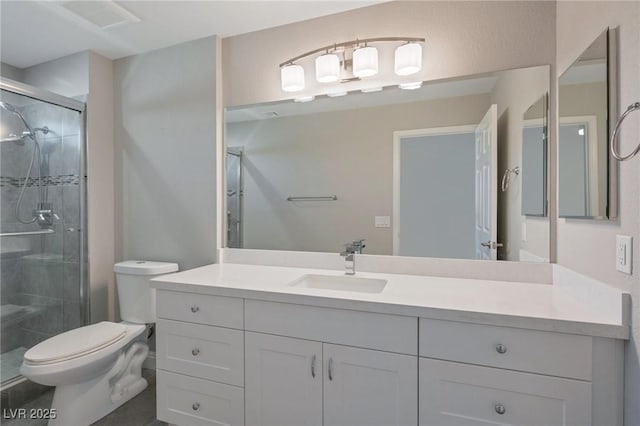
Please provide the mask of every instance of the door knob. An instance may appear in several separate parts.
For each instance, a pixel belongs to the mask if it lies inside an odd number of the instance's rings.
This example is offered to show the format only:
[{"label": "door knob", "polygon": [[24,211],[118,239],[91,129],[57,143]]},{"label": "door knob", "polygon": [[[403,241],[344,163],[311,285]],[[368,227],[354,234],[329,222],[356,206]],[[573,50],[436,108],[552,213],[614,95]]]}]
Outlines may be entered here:
[{"label": "door knob", "polygon": [[480,245],[491,249],[496,249],[502,247],[503,247],[503,243],[500,243],[491,241],[487,241],[485,242],[481,242]]}]

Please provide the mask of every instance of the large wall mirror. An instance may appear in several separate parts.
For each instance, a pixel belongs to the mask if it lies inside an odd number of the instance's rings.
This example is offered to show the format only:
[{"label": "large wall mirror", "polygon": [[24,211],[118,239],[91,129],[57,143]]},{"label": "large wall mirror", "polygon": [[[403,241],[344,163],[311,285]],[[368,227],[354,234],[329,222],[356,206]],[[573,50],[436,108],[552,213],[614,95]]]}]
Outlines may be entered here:
[{"label": "large wall mirror", "polygon": [[610,117],[615,117],[615,39],[615,31],[609,30],[602,33],[559,78],[559,118],[558,151],[559,175],[558,179],[559,201],[559,216],[567,218],[581,218],[604,219],[616,217],[617,163],[611,158],[608,147],[608,142],[611,126]]},{"label": "large wall mirror", "polygon": [[540,66],[424,83],[411,90],[389,87],[368,93],[354,92],[338,97],[322,96],[305,103],[289,101],[229,108],[225,111],[226,169],[227,195],[226,202],[227,246],[237,248],[337,252],[350,240],[365,238],[367,254],[503,260],[549,261],[549,226],[546,214],[547,178],[546,137],[549,66]]}]

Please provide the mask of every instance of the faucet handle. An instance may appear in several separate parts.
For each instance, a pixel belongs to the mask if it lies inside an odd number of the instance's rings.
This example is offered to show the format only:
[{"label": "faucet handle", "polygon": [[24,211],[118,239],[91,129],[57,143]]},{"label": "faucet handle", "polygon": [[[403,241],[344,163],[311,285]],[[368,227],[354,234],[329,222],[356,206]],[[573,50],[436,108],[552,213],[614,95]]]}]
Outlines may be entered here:
[{"label": "faucet handle", "polygon": [[366,247],[364,243],[365,239],[360,239],[356,240],[353,240],[348,246],[353,252],[358,254],[362,254],[362,250]]}]

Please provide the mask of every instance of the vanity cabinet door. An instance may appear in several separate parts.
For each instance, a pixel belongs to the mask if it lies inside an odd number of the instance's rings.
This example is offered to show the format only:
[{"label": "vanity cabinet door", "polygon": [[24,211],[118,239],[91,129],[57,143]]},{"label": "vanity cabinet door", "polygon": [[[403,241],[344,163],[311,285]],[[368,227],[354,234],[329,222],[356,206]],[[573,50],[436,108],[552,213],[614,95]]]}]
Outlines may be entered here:
[{"label": "vanity cabinet door", "polygon": [[329,344],[323,345],[324,370],[324,426],[416,426],[418,422],[418,357]]},{"label": "vanity cabinet door", "polygon": [[485,426],[489,425],[518,426],[591,426],[591,382],[533,374],[438,360],[420,358],[420,426]]},{"label": "vanity cabinet door", "polygon": [[246,426],[322,426],[322,343],[250,332],[245,332],[245,382]]}]

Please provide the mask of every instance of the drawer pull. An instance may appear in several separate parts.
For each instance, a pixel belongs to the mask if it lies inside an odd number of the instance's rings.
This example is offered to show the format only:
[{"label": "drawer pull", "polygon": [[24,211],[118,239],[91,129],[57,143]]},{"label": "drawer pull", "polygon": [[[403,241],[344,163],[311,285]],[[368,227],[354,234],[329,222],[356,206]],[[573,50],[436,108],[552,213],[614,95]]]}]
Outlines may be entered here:
[{"label": "drawer pull", "polygon": [[502,415],[506,413],[506,408],[501,404],[496,404],[494,407],[495,410],[497,414]]},{"label": "drawer pull", "polygon": [[507,348],[506,346],[502,344],[497,344],[495,348],[497,352],[497,353],[501,354],[505,354],[507,352]]},{"label": "drawer pull", "polygon": [[314,378],[316,377],[315,368],[316,359],[316,355],[314,354],[311,361],[311,372],[312,378]]},{"label": "drawer pull", "polygon": [[191,352],[193,356],[195,356],[199,355],[200,351],[199,348],[193,348]]},{"label": "drawer pull", "polygon": [[195,402],[192,406],[192,409],[195,411],[199,410],[200,406],[200,404],[196,402],[196,404]]},{"label": "drawer pull", "polygon": [[199,311],[199,307],[197,306],[192,306],[191,308],[191,312],[193,313],[197,313]]},{"label": "drawer pull", "polygon": [[328,367],[328,377],[331,382],[333,379],[333,359],[331,358],[329,358]]}]

